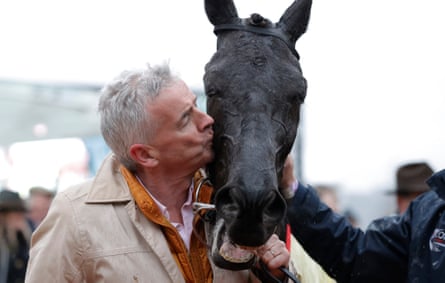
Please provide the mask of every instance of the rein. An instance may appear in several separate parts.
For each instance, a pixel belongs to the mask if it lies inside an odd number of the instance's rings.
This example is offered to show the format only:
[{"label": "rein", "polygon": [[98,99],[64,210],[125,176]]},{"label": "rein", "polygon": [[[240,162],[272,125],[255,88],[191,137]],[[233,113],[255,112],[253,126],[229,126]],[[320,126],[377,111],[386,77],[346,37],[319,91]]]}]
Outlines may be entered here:
[{"label": "rein", "polygon": [[258,27],[249,25],[237,24],[221,24],[214,27],[214,32],[217,36],[219,32],[223,31],[240,30],[262,35],[272,36],[279,39],[285,43],[297,59],[299,61],[300,57],[293,44],[282,30],[277,28],[272,28]]}]

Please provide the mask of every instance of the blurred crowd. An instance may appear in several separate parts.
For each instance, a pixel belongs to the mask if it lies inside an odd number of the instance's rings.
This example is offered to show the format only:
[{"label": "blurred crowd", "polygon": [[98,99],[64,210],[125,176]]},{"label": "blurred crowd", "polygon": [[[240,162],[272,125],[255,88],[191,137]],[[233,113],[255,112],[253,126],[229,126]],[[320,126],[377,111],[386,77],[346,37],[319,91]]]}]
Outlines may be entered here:
[{"label": "blurred crowd", "polygon": [[27,199],[23,199],[18,192],[3,187],[0,192],[0,283],[13,283],[24,282],[30,247],[32,233],[45,217],[49,209],[52,200],[54,196],[54,192],[48,189],[41,187],[32,187],[29,191],[29,195]]}]

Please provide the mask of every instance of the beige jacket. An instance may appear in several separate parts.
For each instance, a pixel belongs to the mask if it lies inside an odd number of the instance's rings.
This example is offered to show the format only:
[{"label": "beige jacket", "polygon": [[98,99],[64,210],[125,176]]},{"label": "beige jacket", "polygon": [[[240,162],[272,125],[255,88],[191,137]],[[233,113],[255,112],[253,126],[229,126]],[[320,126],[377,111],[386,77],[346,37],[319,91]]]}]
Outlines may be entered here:
[{"label": "beige jacket", "polygon": [[[148,221],[138,209],[131,195],[125,180],[119,170],[119,164],[111,155],[105,161],[97,175],[93,180],[58,193],[55,198],[48,214],[33,235],[29,262],[25,282],[31,283],[70,282],[113,283],[135,282],[142,283],[150,282],[157,283],[171,282],[176,283],[184,282],[181,272],[170,252],[168,244],[158,226]],[[250,282],[248,271],[234,272],[219,269],[214,271],[214,282]]]},{"label": "beige jacket", "polygon": [[[180,283],[184,282],[181,272],[170,252],[169,247],[162,232],[157,225],[147,220],[136,206],[126,182],[119,169],[120,164],[111,155],[107,158],[94,179],[58,193],[54,199],[48,215],[33,234],[26,278],[27,283],[75,282],[108,283],[122,283],[126,282],[141,283]],[[323,273],[320,268],[312,269],[315,264],[294,241],[292,257],[298,257],[290,265],[304,282],[333,282],[319,279],[318,273]],[[229,271],[213,267],[214,283],[238,283],[259,282],[250,271]]]}]

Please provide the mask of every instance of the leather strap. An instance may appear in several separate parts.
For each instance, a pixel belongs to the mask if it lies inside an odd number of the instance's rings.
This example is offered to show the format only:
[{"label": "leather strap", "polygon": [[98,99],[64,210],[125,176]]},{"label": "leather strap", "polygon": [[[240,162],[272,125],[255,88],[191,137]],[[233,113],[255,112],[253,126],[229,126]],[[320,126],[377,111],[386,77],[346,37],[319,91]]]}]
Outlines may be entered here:
[{"label": "leather strap", "polygon": [[277,28],[256,27],[254,26],[239,24],[221,24],[214,27],[214,32],[217,36],[219,32],[223,31],[238,30],[250,32],[258,34],[276,37],[284,42],[296,57],[299,61],[300,57],[294,46],[294,45],[284,33],[281,29]]}]

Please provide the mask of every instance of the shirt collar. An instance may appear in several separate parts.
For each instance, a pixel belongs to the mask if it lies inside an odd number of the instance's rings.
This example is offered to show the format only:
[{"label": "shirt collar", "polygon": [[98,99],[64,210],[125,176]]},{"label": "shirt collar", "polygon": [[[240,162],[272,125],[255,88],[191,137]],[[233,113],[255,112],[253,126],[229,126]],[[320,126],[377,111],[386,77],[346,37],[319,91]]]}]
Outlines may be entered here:
[{"label": "shirt collar", "polygon": [[[135,175],[140,184],[141,184],[154,201],[159,208],[166,219],[170,221],[170,217],[167,209],[165,205],[160,202],[157,198],[155,198],[137,175]],[[186,200],[181,209],[182,211],[185,207],[189,207],[192,205],[193,197],[194,184],[194,180],[192,180],[191,184],[188,191],[188,195]]]}]

